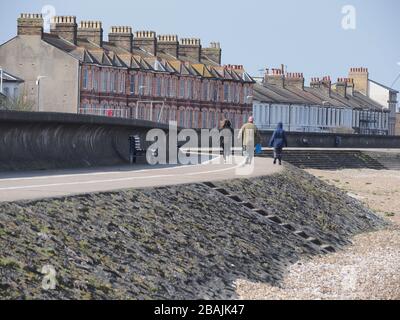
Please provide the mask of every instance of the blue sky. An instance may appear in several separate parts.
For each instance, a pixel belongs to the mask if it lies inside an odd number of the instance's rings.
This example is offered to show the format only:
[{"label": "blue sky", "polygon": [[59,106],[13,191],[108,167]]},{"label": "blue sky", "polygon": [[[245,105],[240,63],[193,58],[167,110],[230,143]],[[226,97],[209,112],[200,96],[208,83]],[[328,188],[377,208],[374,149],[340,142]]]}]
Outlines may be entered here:
[{"label": "blue sky", "polygon": [[[4,42],[16,34],[16,20],[20,12],[40,13],[45,5],[53,6],[57,15],[76,15],[79,20],[102,20],[105,36],[111,25],[130,25],[136,30],[153,30],[160,34],[177,34],[181,37],[200,37],[204,46],[211,41],[220,41],[223,51],[223,64],[243,64],[252,75],[261,75],[258,70],[268,67],[277,67],[283,63],[293,72],[304,72],[307,79],[316,76],[331,75],[333,79],[345,76],[350,67],[369,67],[371,78],[390,86],[400,72],[400,33],[400,1],[396,0],[268,0],[150,0],[142,1],[114,0],[110,1],[80,0],[50,0],[40,1],[14,0],[1,2],[0,19],[0,43]],[[348,30],[342,29],[342,7],[351,4],[356,10],[356,28]],[[400,90],[400,80],[394,87]]]}]

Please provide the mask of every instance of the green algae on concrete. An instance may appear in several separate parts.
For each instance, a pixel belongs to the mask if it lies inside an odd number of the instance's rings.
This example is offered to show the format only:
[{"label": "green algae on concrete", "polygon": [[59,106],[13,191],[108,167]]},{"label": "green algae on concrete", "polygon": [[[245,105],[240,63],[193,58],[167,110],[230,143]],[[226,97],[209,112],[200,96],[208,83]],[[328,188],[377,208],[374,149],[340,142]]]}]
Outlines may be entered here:
[{"label": "green algae on concrete", "polygon": [[[236,298],[233,282],[238,278],[279,285],[286,267],[305,256],[310,256],[321,253],[284,228],[274,224],[264,217],[202,184],[193,184],[159,188],[90,194],[54,199],[8,203],[0,203],[0,250],[5,256],[0,262],[0,299],[229,299]],[[299,170],[289,166],[282,172],[271,176],[222,182],[215,184],[289,223],[326,243],[339,247],[348,243],[351,237],[358,233],[380,228],[386,223],[359,203],[342,192]],[[43,290],[41,268],[45,265],[52,265],[57,273],[57,285],[55,290]]]}]

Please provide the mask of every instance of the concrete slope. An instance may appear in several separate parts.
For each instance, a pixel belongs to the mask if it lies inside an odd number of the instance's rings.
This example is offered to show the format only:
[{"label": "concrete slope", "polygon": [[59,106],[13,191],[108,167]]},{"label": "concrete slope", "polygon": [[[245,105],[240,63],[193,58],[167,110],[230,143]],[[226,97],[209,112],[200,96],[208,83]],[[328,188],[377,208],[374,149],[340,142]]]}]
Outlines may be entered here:
[{"label": "concrete slope", "polygon": [[[0,285],[0,298],[64,299],[236,299],[234,283],[237,278],[278,285],[282,279],[286,267],[303,257],[327,253],[317,240],[337,250],[355,234],[382,227],[385,223],[355,200],[297,169],[292,168],[268,177],[234,180],[228,194],[213,188],[211,184],[199,183],[164,187],[91,194],[54,199],[5,203],[0,204],[0,270],[2,275]],[[47,291],[42,289],[43,274],[39,273],[46,264],[54,268],[57,283],[54,290]],[[221,187],[229,188],[230,184],[214,182]],[[275,215],[275,219],[263,214],[261,210]],[[303,237],[306,229],[314,237]],[[289,230],[286,225],[293,225],[298,230]],[[252,209],[245,199],[259,210]]]}]

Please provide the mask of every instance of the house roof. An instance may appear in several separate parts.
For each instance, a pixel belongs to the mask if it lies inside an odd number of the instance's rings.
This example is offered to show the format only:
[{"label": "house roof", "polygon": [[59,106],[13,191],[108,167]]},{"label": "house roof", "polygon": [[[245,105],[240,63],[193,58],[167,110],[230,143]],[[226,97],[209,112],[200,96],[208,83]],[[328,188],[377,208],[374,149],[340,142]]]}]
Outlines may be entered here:
[{"label": "house roof", "polygon": [[342,108],[377,110],[382,110],[382,107],[370,98],[356,91],[354,91],[352,95],[348,95],[345,97],[332,90],[328,93],[329,89],[318,87],[304,87],[304,90],[294,86],[287,86],[283,87],[278,85],[274,85],[265,83],[262,84],[256,83],[253,88],[253,92],[254,100],[265,103],[278,104],[293,104],[316,105],[327,105]]},{"label": "house roof", "polygon": [[380,83],[373,80],[369,79],[369,81],[386,89],[389,91],[393,92],[394,93],[399,93],[398,91],[394,89]]},{"label": "house roof", "polygon": [[230,70],[212,61],[205,55],[201,55],[201,63],[188,56],[180,56],[179,59],[171,55],[164,52],[157,53],[155,56],[140,48],[134,47],[131,52],[116,46],[109,42],[103,41],[102,47],[86,39],[78,38],[76,45],[54,34],[43,33],[43,41],[69,54],[76,59],[87,64],[94,64],[103,66],[118,67],[157,72],[165,72],[191,76],[199,76],[205,78],[213,78],[248,83],[254,82],[250,75],[243,70]]}]

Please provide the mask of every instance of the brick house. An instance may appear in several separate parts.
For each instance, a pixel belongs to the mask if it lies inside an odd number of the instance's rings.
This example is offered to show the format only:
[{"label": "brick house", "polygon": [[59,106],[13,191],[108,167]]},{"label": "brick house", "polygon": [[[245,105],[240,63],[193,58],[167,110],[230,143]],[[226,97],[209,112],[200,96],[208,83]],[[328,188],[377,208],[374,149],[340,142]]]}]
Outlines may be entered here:
[{"label": "brick house", "polygon": [[[213,43],[207,48],[202,47],[200,39],[192,38],[178,39],[177,35],[157,35],[152,31],[137,31],[133,34],[132,28],[127,26],[115,26],[111,28],[107,41],[103,40],[102,22],[96,21],[81,21],[79,27],[74,16],[57,16],[52,19],[50,34],[43,32],[43,17],[39,14],[22,14],[18,21],[18,32],[16,36],[0,46],[0,64],[15,75],[24,79],[27,98],[37,101],[36,111],[63,112],[134,118],[160,122],[177,121],[180,126],[198,128],[214,128],[223,116],[229,118],[236,127],[240,126],[252,112],[252,90],[254,82],[241,65],[221,65],[221,49],[219,43]],[[41,79],[39,92],[37,79]]]}]

